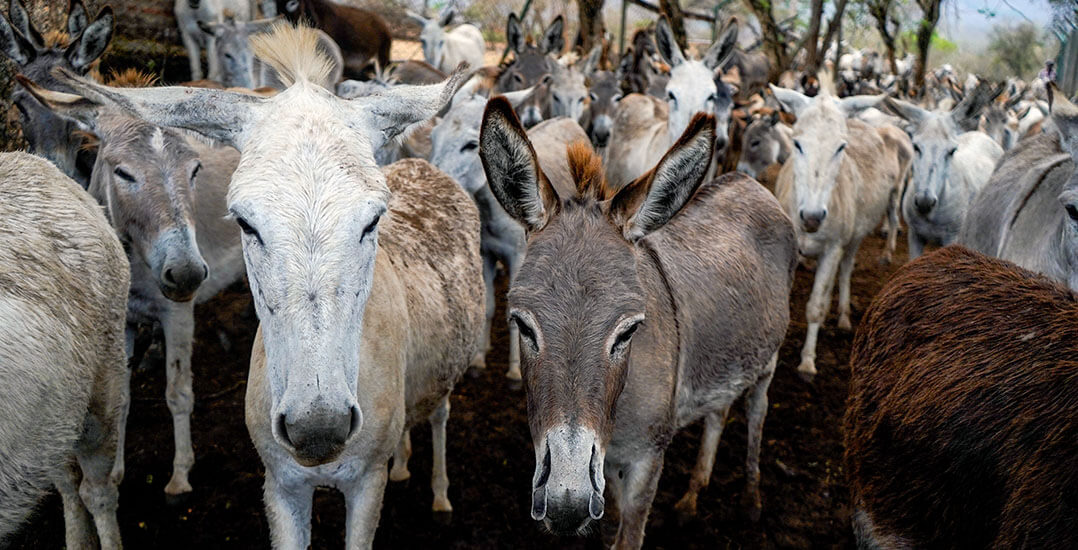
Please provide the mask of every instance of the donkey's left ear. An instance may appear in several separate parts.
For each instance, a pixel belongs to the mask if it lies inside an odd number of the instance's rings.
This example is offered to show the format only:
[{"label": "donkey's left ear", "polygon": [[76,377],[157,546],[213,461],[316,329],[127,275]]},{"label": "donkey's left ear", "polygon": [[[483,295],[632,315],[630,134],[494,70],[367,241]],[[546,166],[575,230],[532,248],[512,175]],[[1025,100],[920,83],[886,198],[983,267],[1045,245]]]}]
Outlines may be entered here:
[{"label": "donkey's left ear", "polygon": [[712,114],[697,113],[680,138],[652,170],[621,189],[610,202],[609,216],[622,227],[624,237],[632,243],[662,227],[682,209],[703,182],[712,160],[715,135],[715,120]]},{"label": "donkey's left ear", "polygon": [[114,15],[111,7],[107,6],[99,12],[98,16],[68,48],[65,54],[72,66],[81,74],[85,74],[91,64],[101,56],[107,48],[112,37],[114,24]]},{"label": "donkey's left ear", "polygon": [[455,17],[456,11],[453,7],[449,7],[442,15],[440,19],[439,26],[445,27],[451,24]]},{"label": "donkey's left ear", "polygon": [[542,41],[542,51],[546,54],[552,54],[556,57],[560,55],[565,46],[564,27],[564,18],[559,14],[545,31]]},{"label": "donkey's left ear", "polygon": [[736,48],[739,31],[739,26],[736,19],[732,19],[723,29],[719,37],[707,51],[703,60],[706,66],[713,71],[718,69],[726,63],[733,54]]},{"label": "donkey's left ear", "polygon": [[392,140],[408,132],[418,124],[432,119],[447,106],[464,82],[467,75],[468,64],[463,61],[447,79],[440,83],[429,85],[402,85],[393,87],[373,95],[347,100],[349,113],[346,123],[355,130],[366,134],[370,139],[372,147],[376,150]]},{"label": "donkey's left ear", "polygon": [[43,88],[19,73],[15,78],[39,103],[51,111],[62,117],[75,121],[84,129],[91,132],[97,132],[96,123],[100,105],[88,100],[80,95],[54,91]]}]

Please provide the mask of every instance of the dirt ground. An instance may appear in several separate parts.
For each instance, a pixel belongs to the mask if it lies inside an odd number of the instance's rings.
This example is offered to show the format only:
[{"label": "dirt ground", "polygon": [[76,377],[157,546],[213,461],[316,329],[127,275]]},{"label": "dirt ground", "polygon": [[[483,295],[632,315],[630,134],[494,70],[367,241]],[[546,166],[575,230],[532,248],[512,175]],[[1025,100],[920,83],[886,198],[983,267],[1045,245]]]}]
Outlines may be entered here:
[{"label": "dirt ground", "polygon": [[[701,494],[697,521],[679,527],[672,507],[687,487],[701,432],[700,424],[686,428],[671,444],[647,530],[647,548],[850,548],[849,504],[842,463],[841,422],[849,373],[847,364],[852,335],[835,329],[833,315],[820,335],[817,364],[821,374],[809,385],[795,375],[805,329],[804,308],[812,281],[812,272],[799,267],[791,303],[792,321],[771,389],[761,462],[764,511],[758,524],[748,520],[740,504],[744,485],[745,421],[739,406],[735,408],[721,442],[710,486]],[[164,368],[138,371],[133,375],[132,404],[127,438],[126,475],[121,490],[119,518],[126,547],[167,549],[268,548],[268,531],[261,500],[262,466],[245,430],[243,402],[249,353],[256,322],[246,286],[238,285],[197,310],[198,325],[194,358],[196,405],[192,423],[197,461],[190,478],[196,492],[181,506],[166,505],[163,489],[169,478],[173,448],[170,416],[164,400]],[[430,434],[424,425],[413,430],[412,480],[388,485],[375,546],[382,548],[601,548],[598,528],[586,539],[558,539],[545,533],[530,518],[528,505],[535,458],[527,426],[524,393],[508,389],[504,375],[507,347],[505,326],[498,322],[489,367],[479,379],[462,379],[453,395],[448,450],[451,501],[455,511],[448,526],[435,522],[430,512]],[[853,281],[855,326],[870,300],[899,264],[883,267],[877,263],[884,239],[871,235],[860,251]],[[62,548],[64,531],[59,497],[49,497],[13,544],[13,548]],[[344,501],[335,491],[318,491],[313,518],[313,548],[343,548]],[[900,239],[899,263],[906,260],[904,239]]]}]

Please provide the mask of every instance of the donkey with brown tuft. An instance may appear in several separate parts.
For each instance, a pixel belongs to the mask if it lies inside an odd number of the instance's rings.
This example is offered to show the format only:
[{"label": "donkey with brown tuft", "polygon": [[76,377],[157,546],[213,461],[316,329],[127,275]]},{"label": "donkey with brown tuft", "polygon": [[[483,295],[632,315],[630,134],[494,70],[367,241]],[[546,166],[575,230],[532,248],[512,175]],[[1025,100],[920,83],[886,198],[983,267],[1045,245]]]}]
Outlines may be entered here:
[{"label": "donkey with brown tuft", "polygon": [[683,135],[653,169],[618,191],[605,184],[602,163],[585,141],[569,149],[569,168],[577,189],[564,195],[551,184],[509,102],[497,97],[488,104],[480,140],[480,152],[491,189],[506,211],[524,225],[528,234],[526,256],[508,295],[509,318],[519,327],[522,368],[536,458],[531,515],[555,533],[576,534],[604,515],[608,487],[619,526],[614,548],[639,548],[643,542],[646,520],[657,489],[666,447],[679,429],[704,417],[705,437],[690,488],[679,510],[694,513],[697,492],[708,483],[718,441],[731,403],[744,393],[748,418],[747,499],[754,518],[760,513],[758,458],[769,385],[789,319],[788,299],[797,257],[793,227],[773,196],[749,178],[731,174],[702,185],[712,156],[715,125],[712,115],[694,116]]},{"label": "donkey with brown tuft", "polygon": [[1065,548],[1078,541],[1078,367],[1078,295],[1063,286],[1012,264],[952,245],[905,265],[879,293],[861,321],[851,353],[852,378],[845,422],[845,457],[854,508],[853,525],[859,548]]}]

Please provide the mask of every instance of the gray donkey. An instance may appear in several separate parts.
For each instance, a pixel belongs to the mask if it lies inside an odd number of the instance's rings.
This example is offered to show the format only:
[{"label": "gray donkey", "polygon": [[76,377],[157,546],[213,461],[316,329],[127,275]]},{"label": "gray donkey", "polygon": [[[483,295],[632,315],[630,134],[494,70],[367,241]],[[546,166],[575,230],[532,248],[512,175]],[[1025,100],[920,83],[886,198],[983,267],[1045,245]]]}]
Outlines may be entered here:
[{"label": "gray donkey", "polygon": [[113,107],[97,105],[74,95],[45,90],[19,77],[25,88],[35,95],[39,102],[60,115],[77,121],[101,139],[88,191],[104,206],[115,231],[127,246],[131,269],[131,284],[128,305],[128,356],[133,355],[137,325],[159,323],[164,333],[167,380],[166,400],[173,417],[175,448],[172,476],[164,491],[169,498],[192,491],[187,477],[195,462],[189,421],[194,405],[191,362],[194,327],[194,304],[204,302],[244,276],[239,231],[227,217],[225,196],[240,155],[233,148],[213,148],[175,130],[155,126]]},{"label": "gray donkey", "polygon": [[0,153],[0,436],[0,547],[6,547],[4,539],[19,527],[52,484],[58,488],[63,502],[67,548],[121,548],[117,519],[118,487],[124,475],[123,447],[129,400],[128,377],[123,349],[124,313],[129,277],[123,249],[98,206],[88,194],[45,159],[24,153]]},{"label": "gray donkey", "polygon": [[[525,34],[520,22],[515,13],[510,13],[507,22],[506,34],[508,46],[514,53],[513,61],[501,69],[497,78],[495,92],[500,93],[516,91],[548,83],[557,63],[556,57],[565,47],[564,28],[564,19],[560,15],[554,19],[544,32],[541,45],[537,46],[526,40]],[[516,108],[527,127],[533,126],[543,120],[543,111],[548,93],[537,93]]]},{"label": "gray donkey", "polygon": [[[525,238],[523,226],[506,213],[491,193],[478,153],[479,133],[487,98],[476,90],[477,79],[473,78],[455,95],[449,110],[431,132],[432,146],[431,162],[456,180],[474,199],[479,209],[482,229],[481,243],[486,291],[486,327],[483,346],[473,359],[470,366],[476,369],[485,369],[485,355],[490,349],[490,332],[495,311],[495,280],[498,261],[504,265],[511,280],[516,276],[523,257]],[[560,117],[535,125],[528,133],[542,164],[560,189],[572,189],[573,185],[567,169],[566,146],[573,142],[588,137],[572,119]],[[507,376],[515,385],[521,381],[519,343],[516,324],[509,323],[509,356]],[[515,107],[535,89],[527,89],[503,95]]]},{"label": "gray donkey", "polygon": [[[32,24],[20,0],[11,0],[9,8],[10,21],[0,15],[0,50],[17,64],[19,72],[48,88],[64,91],[70,91],[59,84],[49,71],[56,67],[62,67],[81,75],[86,74],[108,46],[113,30],[113,14],[110,7],[105,6],[91,24],[82,0],[72,0],[67,21],[68,45],[48,44]],[[11,98],[19,112],[23,132],[32,152],[48,159],[85,188],[88,184],[93,161],[79,162],[82,140],[75,134],[77,124],[57,116],[34,100],[32,96],[17,85]]]},{"label": "gray donkey", "polygon": [[344,493],[347,509],[346,547],[372,547],[388,473],[388,462],[410,426],[429,421],[434,449],[432,480],[435,512],[450,512],[445,451],[450,392],[479,346],[483,320],[478,213],[472,200],[452,180],[423,160],[407,159],[380,170],[373,156],[378,147],[441,111],[463,80],[463,68],[441,85],[401,86],[370,97],[344,100],[318,85],[332,66],[317,50],[317,34],[308,28],[279,25],[273,32],[253,37],[255,53],[292,84],[285,91],[267,98],[220,90],[174,87],[143,89],[111,88],[62,72],[61,76],[83,96],[79,101],[116,106],[156,124],[185,128],[238,148],[242,156],[227,193],[228,210],[243,233],[241,242],[255,306],[261,323],[252,352],[245,411],[248,431],[266,469],[265,501],[273,545],[278,548],[308,548],[314,487],[331,486]]},{"label": "gray donkey", "polygon": [[564,195],[552,186],[509,103],[496,97],[488,104],[480,140],[480,152],[493,193],[506,210],[528,229],[527,255],[509,293],[509,317],[519,328],[529,419],[536,459],[530,515],[556,533],[575,534],[605,514],[604,488],[609,488],[618,528],[614,548],[641,548],[648,513],[659,482],[665,449],[679,428],[704,417],[706,435],[688,492],[678,509],[693,514],[698,490],[708,483],[718,441],[731,404],[745,393],[748,424],[747,495],[754,518],[761,510],[758,460],[769,385],[789,319],[789,298],[797,256],[794,228],[774,197],[755,181],[733,173],[702,185],[712,157],[715,126],[712,114],[694,116],[682,136],[652,170],[617,191],[605,184],[601,162],[585,142],[569,149],[569,165],[577,190]]},{"label": "gray donkey", "polygon": [[1051,119],[1055,122],[1056,130],[1022,140],[1001,159],[995,172],[971,205],[958,241],[982,253],[1013,262],[1024,268],[1039,272],[1078,291],[1078,170],[1078,107],[1071,103],[1054,85],[1050,85]]}]

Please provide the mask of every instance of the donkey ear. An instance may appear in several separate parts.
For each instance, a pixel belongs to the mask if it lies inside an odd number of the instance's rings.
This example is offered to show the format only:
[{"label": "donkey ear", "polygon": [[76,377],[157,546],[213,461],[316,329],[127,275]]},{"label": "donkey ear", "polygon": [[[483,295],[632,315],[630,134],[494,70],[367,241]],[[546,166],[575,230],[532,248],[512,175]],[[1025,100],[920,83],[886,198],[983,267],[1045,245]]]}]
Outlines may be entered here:
[{"label": "donkey ear", "polygon": [[438,25],[445,27],[451,24],[456,15],[456,11],[453,7],[449,7],[442,15]]},{"label": "donkey ear", "polygon": [[373,95],[348,100],[352,116],[346,121],[354,130],[367,134],[374,149],[378,149],[390,141],[410,131],[415,125],[432,119],[448,105],[466,78],[468,65],[463,61],[451,75],[443,82],[430,85],[398,85]]},{"label": "donkey ear", "polygon": [[714,42],[705,55],[704,60],[705,65],[713,71],[723,66],[726,62],[733,54],[736,48],[739,31],[739,26],[736,19],[731,19],[722,32],[718,39]]},{"label": "donkey ear", "polygon": [[1078,156],[1078,107],[1068,100],[1064,92],[1053,82],[1049,81],[1046,87],[1050,108],[1050,116],[1055,123],[1064,148],[1074,156]]},{"label": "donkey ear", "polygon": [[67,86],[77,95],[99,106],[113,106],[128,114],[160,126],[168,126],[188,129],[212,139],[232,146],[242,151],[247,129],[260,116],[259,109],[268,100],[246,94],[213,89],[181,87],[127,88],[108,87],[78,75],[62,67],[53,68],[52,75],[61,84]]},{"label": "donkey ear", "polygon": [[224,30],[224,23],[210,22],[199,20],[196,22],[201,32],[209,36],[220,37]]},{"label": "donkey ear", "polygon": [[559,14],[545,31],[542,42],[542,51],[547,54],[559,55],[565,47],[564,26],[564,18]]},{"label": "donkey ear", "polygon": [[28,39],[22,35],[19,31],[15,30],[4,16],[0,13],[0,49],[11,59],[20,66],[25,66],[34,60],[37,56],[38,51]]},{"label": "donkey ear", "polygon": [[769,84],[771,90],[773,95],[782,106],[782,107],[796,116],[800,117],[802,112],[811,105],[812,99],[796,91],[785,88],[779,87]]},{"label": "donkey ear", "polygon": [[537,231],[543,228],[556,213],[560,204],[558,195],[540,167],[537,156],[527,135],[508,100],[499,95],[488,102],[485,110],[481,129],[479,153],[491,191],[505,210],[529,231]]},{"label": "donkey ear", "polygon": [[516,91],[501,94],[515,109],[532,97],[543,86],[538,85]]},{"label": "donkey ear", "polygon": [[523,51],[525,44],[524,34],[520,22],[515,13],[510,13],[508,18],[506,30],[507,44],[513,51],[519,54]]},{"label": "donkey ear", "polygon": [[675,38],[667,18],[664,16],[660,18],[655,31],[655,40],[658,51],[667,64],[672,68],[685,62],[685,58]]},{"label": "donkey ear", "polygon": [[713,114],[697,113],[683,134],[653,169],[620,190],[611,201],[608,214],[617,223],[621,225],[624,237],[632,243],[662,227],[681,210],[698,189],[707,173],[712,159],[715,136],[715,120]]},{"label": "donkey ear", "polygon": [[245,30],[249,34],[255,34],[269,32],[274,25],[285,21],[284,16],[280,15],[276,15],[271,17],[249,21],[242,24]]},{"label": "donkey ear", "polygon": [[20,74],[16,76],[17,81],[42,105],[59,116],[76,121],[85,129],[91,132],[97,132],[96,123],[100,106],[79,95],[53,91],[44,88]]},{"label": "donkey ear", "polygon": [[598,70],[602,53],[602,44],[594,46],[585,61],[582,72],[585,76],[589,76]]},{"label": "donkey ear", "polygon": [[69,14],[67,20],[67,27],[68,35],[73,38],[81,35],[90,23],[88,13],[82,1],[80,0],[72,0],[69,7]]},{"label": "donkey ear", "polygon": [[883,95],[859,95],[843,98],[837,101],[841,111],[847,116],[852,116],[863,110],[876,107],[885,96]]},{"label": "donkey ear", "polygon": [[81,74],[85,74],[92,63],[102,55],[108,46],[112,36],[114,19],[113,12],[111,6],[107,6],[101,10],[95,21],[86,27],[85,31],[68,48],[65,54],[72,66]]},{"label": "donkey ear", "polygon": [[407,18],[410,19],[420,26],[424,28],[428,21],[426,18],[418,14],[411,10],[407,10],[406,13]]},{"label": "donkey ear", "polygon": [[982,111],[1003,92],[1003,83],[995,86],[986,81],[980,81],[970,93],[952,109],[950,115],[955,124],[960,128],[966,131],[972,131],[977,129]]},{"label": "donkey ear", "polygon": [[915,125],[919,125],[930,117],[931,113],[910,103],[890,97],[884,97],[880,104],[884,111],[894,115],[898,116]]},{"label": "donkey ear", "polygon": [[27,11],[23,5],[21,0],[11,0],[9,7],[9,16],[11,19],[11,23],[32,45],[35,49],[40,50],[44,48],[44,41],[41,35],[33,25],[30,19]]}]

